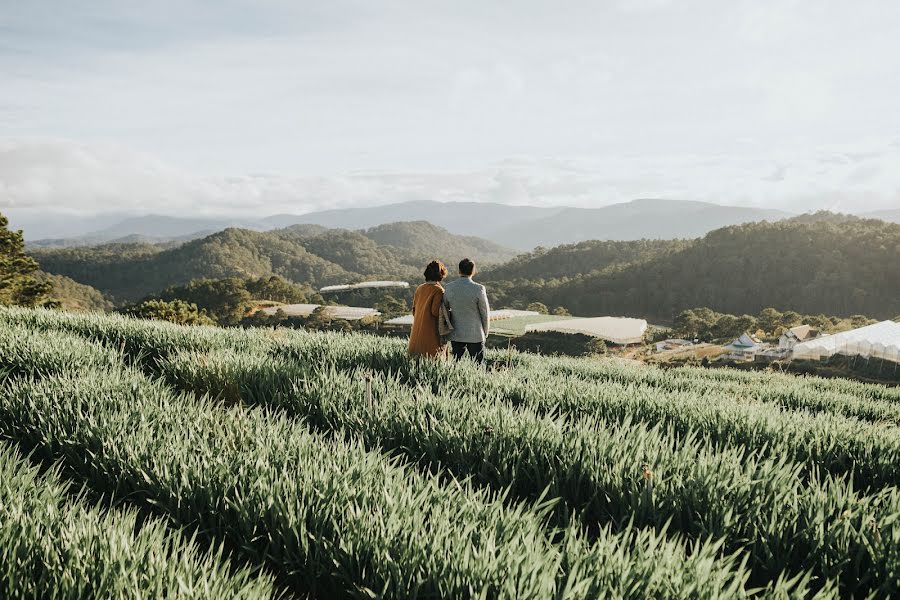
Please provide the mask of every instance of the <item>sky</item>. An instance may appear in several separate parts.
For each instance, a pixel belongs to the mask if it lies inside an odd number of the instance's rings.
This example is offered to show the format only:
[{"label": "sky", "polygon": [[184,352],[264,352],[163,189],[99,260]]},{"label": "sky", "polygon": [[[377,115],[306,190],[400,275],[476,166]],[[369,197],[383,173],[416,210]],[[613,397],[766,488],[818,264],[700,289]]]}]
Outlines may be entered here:
[{"label": "sky", "polygon": [[122,0],[0,0],[0,210],[13,216],[110,212],[200,215],[262,215],[420,199],[493,201],[511,204],[598,206],[646,197],[696,200],[804,211],[824,209],[853,212],[900,207],[900,3],[894,1],[764,0],[428,1],[159,0],[139,3]]}]

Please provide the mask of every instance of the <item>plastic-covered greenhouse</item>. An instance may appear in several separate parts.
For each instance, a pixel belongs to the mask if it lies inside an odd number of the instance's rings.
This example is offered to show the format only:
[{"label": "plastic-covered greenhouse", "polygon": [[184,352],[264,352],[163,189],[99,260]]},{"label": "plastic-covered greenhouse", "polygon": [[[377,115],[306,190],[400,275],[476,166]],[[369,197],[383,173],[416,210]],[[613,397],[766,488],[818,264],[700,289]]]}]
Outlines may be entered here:
[{"label": "plastic-covered greenhouse", "polygon": [[529,324],[526,328],[526,332],[546,331],[564,333],[578,333],[599,338],[618,344],[628,344],[639,343],[643,341],[643,336],[647,329],[647,322],[642,319],[619,317],[594,317]]},{"label": "plastic-covered greenhouse", "polygon": [[892,321],[883,321],[872,325],[836,334],[822,337],[798,344],[793,348],[793,359],[806,359],[821,360],[837,354],[870,358],[877,358],[900,363],[900,324]]}]

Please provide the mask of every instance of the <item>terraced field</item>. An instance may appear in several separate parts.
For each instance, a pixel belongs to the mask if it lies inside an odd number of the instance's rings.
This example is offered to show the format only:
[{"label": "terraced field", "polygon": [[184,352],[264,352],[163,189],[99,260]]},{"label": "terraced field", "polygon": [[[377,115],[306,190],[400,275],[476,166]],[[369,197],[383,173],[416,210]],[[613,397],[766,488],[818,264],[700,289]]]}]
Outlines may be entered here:
[{"label": "terraced field", "polygon": [[0,328],[0,593],[5,597],[91,597],[678,598],[892,597],[900,592],[900,389],[835,380],[688,368],[667,370],[594,360],[498,354],[485,371],[471,364],[408,360],[401,340],[358,335],[182,327],[157,322],[19,309],[1,309]]}]

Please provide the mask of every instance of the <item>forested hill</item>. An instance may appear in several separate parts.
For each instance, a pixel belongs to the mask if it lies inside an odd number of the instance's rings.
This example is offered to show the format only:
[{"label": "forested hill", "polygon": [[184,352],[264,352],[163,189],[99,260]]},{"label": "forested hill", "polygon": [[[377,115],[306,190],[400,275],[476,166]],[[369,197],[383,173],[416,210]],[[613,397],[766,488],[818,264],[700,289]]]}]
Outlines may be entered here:
[{"label": "forested hill", "polygon": [[420,279],[426,258],[441,258],[450,262],[463,258],[470,251],[483,262],[506,260],[516,253],[484,240],[453,235],[428,223],[402,223],[363,231],[333,230],[301,225],[269,232],[261,232],[243,229],[229,229],[176,246],[156,244],[116,244],[75,248],[34,250],[32,254],[46,272],[67,276],[78,282],[92,286],[120,300],[133,300],[197,278],[258,277],[276,274],[294,282],[317,286],[376,278],[415,280]]},{"label": "forested hill", "polygon": [[646,261],[664,254],[682,250],[692,243],[692,240],[646,240],[624,241],[592,240],[573,244],[563,245],[548,249],[540,247],[531,252],[520,255],[508,262],[483,272],[480,278],[485,281],[497,281],[523,279],[531,281],[543,281],[587,276],[608,269]]},{"label": "forested hill", "polygon": [[900,313],[900,225],[877,220],[849,219],[836,222],[828,220],[791,220],[775,223],[762,222],[718,229],[676,251],[667,251],[648,259],[558,281],[540,281],[561,275],[555,261],[549,259],[543,276],[518,264],[505,278],[501,268],[490,274],[497,280],[494,294],[507,305],[521,297],[567,307],[578,315],[632,315],[668,322],[680,311],[698,305],[733,314],[755,314],[767,306],[812,314],[863,315],[889,319]]},{"label": "forested hill", "polygon": [[379,244],[390,246],[400,250],[418,264],[433,258],[440,258],[446,261],[452,272],[459,261],[464,258],[470,258],[484,264],[504,262],[517,256],[518,252],[483,238],[471,236],[453,234],[443,228],[424,221],[390,223],[373,227],[363,231],[364,235]]}]

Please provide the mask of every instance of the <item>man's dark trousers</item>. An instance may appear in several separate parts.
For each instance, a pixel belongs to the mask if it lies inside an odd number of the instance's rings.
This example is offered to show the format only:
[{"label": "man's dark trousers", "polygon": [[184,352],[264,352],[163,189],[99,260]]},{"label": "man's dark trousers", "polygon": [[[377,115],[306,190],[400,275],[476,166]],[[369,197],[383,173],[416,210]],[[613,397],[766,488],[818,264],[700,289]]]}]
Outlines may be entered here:
[{"label": "man's dark trousers", "polygon": [[484,364],[484,342],[462,342],[452,341],[451,344],[454,357],[458,360],[462,359],[467,349],[469,354],[477,364]]}]

